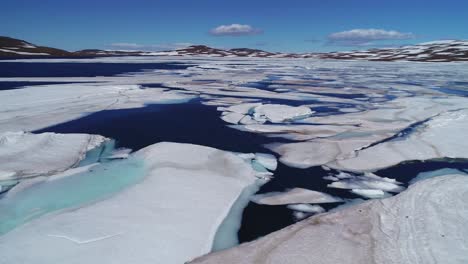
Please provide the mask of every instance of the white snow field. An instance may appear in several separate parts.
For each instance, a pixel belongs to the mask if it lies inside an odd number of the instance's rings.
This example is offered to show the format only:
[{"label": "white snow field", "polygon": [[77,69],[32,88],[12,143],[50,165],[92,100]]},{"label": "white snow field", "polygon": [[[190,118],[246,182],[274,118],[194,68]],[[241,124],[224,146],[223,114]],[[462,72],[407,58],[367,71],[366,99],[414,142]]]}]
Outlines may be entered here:
[{"label": "white snow field", "polygon": [[67,209],[40,217],[1,236],[0,241],[2,256],[0,263],[63,263],[64,259],[68,263],[183,263],[210,251],[218,228],[243,190],[257,182],[256,171],[252,168],[251,164],[235,154],[207,147],[187,144],[169,143],[158,143],[145,148],[132,155],[135,159],[142,159],[146,169],[146,176],[137,183],[104,200],[72,209]]},{"label": "white snow field", "polygon": [[34,134],[23,132],[6,132],[0,134],[0,186],[2,181],[9,180],[15,180],[42,175],[50,175],[64,171],[76,165],[85,158],[86,153],[98,147],[108,140],[110,140],[98,135],[78,134],[62,134],[50,133]]},{"label": "white snow field", "polygon": [[384,199],[370,201],[329,213],[317,215],[259,239],[225,251],[214,253],[197,259],[189,263],[279,263],[283,264],[292,263],[296,264],[307,263],[337,263],[362,264],[371,263],[420,264],[435,263],[457,264],[468,262],[466,251],[468,247],[468,230],[466,226],[468,219],[468,205],[465,200],[468,193],[468,177],[464,175],[448,175],[417,182],[406,191],[396,196]]}]

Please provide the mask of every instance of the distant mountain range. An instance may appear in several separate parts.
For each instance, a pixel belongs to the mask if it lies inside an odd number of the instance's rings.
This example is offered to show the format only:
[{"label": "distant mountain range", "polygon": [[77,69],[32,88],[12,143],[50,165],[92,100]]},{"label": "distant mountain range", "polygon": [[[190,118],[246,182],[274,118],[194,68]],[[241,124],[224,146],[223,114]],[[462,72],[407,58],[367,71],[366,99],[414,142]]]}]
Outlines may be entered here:
[{"label": "distant mountain range", "polygon": [[249,48],[223,49],[212,48],[204,45],[194,45],[186,48],[168,51],[155,52],[89,49],[72,52],[54,48],[35,45],[26,41],[7,37],[0,37],[0,58],[21,58],[54,57],[95,57],[118,56],[195,56],[218,57],[243,57],[266,58],[311,58],[330,59],[353,60],[392,61],[411,61],[434,62],[468,61],[468,41],[458,40],[448,40],[428,42],[416,45],[412,45],[394,48],[371,49],[363,51],[352,51],[321,53],[278,53]]}]

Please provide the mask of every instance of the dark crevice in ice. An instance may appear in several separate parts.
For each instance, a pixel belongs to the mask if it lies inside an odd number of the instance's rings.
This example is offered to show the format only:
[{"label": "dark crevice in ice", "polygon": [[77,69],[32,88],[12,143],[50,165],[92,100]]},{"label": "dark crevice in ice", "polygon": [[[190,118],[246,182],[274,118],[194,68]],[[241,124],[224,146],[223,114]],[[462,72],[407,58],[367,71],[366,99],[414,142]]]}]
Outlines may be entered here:
[{"label": "dark crevice in ice", "polygon": [[400,131],[392,136],[373,143],[369,145],[356,150],[357,151],[361,151],[375,146],[386,142],[397,140],[402,140],[406,138],[417,130],[425,126],[427,122],[431,120],[438,115],[413,123],[404,129]]}]

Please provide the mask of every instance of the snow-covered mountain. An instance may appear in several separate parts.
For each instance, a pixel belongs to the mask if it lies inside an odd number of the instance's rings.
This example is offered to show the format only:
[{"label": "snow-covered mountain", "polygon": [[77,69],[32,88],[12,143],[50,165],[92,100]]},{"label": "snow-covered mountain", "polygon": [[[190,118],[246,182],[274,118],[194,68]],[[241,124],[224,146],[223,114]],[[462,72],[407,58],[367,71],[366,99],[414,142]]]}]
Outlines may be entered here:
[{"label": "snow-covered mountain", "polygon": [[339,52],[326,53],[320,55],[321,58],[342,59],[374,60],[385,61],[408,60],[409,61],[430,61],[434,62],[441,61],[468,61],[468,41],[446,40],[442,41],[436,41],[423,43],[416,45],[412,45],[395,48],[372,49],[363,51]]},{"label": "snow-covered mountain", "polygon": [[71,52],[65,50],[42,46],[39,46],[23,40],[11,38],[10,37],[0,36],[0,58],[12,58],[35,57],[89,57],[112,56],[138,56],[151,54],[149,52],[135,51],[104,50],[94,49],[89,49]]},{"label": "snow-covered mountain", "polygon": [[273,57],[281,53],[274,53],[256,49],[244,48],[229,49],[227,50],[214,48],[203,45],[195,45],[185,48],[171,51],[155,52],[150,55],[175,56],[198,56],[221,57]]},{"label": "snow-covered mountain", "polygon": [[446,40],[448,41],[437,41],[424,43],[416,45],[405,46],[397,48],[391,48],[373,49],[361,51],[352,51],[321,53],[305,53],[301,54],[293,53],[274,53],[261,50],[244,48],[242,49],[233,49],[227,50],[212,48],[207,46],[199,45],[177,50],[152,53],[148,55],[173,56],[198,56],[221,57],[250,57],[273,58],[310,58],[331,59],[354,60],[400,61],[428,61],[432,62],[445,61],[468,61],[468,41]]},{"label": "snow-covered mountain", "polygon": [[5,37],[0,37],[0,57],[34,57],[38,56],[45,57],[91,57],[114,56],[192,56],[215,57],[243,57],[266,58],[306,58],[329,59],[352,60],[396,61],[413,61],[436,62],[461,61],[468,61],[468,41],[458,40],[448,40],[428,42],[416,45],[412,45],[395,48],[389,48],[373,49],[358,51],[348,51],[324,53],[279,53],[247,48],[225,49],[214,48],[203,45],[195,45],[180,49],[158,52],[138,51],[89,49],[72,52],[58,49],[34,45],[26,41]]},{"label": "snow-covered mountain", "polygon": [[70,56],[70,52],[64,50],[47,47],[39,46],[30,43],[23,40],[16,39],[8,37],[0,36],[0,57],[16,57],[39,56],[56,56],[61,57],[66,56]]}]

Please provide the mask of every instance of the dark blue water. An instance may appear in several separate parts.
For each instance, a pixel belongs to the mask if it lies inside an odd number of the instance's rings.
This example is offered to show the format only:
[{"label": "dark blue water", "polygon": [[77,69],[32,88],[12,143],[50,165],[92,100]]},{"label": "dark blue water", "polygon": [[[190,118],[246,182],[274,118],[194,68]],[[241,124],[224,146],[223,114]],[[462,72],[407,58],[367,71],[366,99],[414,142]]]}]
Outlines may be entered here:
[{"label": "dark blue water", "polygon": [[[261,145],[279,141],[276,139],[268,138],[257,134],[240,131],[227,127],[225,122],[220,119],[220,113],[212,106],[206,106],[195,100],[189,103],[178,104],[150,105],[142,108],[115,110],[108,110],[95,113],[82,118],[39,130],[34,132],[81,133],[98,134],[115,139],[118,146],[137,150],[152,144],[164,141],[198,144],[226,150],[241,152],[249,152],[268,151]],[[290,142],[284,138],[281,142]]]},{"label": "dark blue water", "polygon": [[0,77],[85,77],[110,76],[132,72],[139,72],[145,70],[151,70],[155,69],[160,70],[174,70],[185,69],[194,65],[179,63],[114,63],[61,63],[19,62],[4,62],[0,61]]}]

